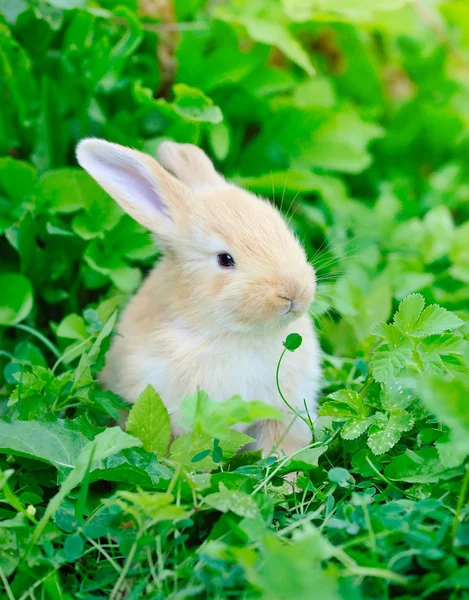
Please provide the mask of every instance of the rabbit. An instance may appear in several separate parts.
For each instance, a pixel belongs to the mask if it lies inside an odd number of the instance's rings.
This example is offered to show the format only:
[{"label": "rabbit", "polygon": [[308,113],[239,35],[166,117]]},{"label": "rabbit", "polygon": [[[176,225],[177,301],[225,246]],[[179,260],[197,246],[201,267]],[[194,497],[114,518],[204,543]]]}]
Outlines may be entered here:
[{"label": "rabbit", "polygon": [[260,421],[253,426],[242,425],[237,428],[251,435],[266,455],[275,449],[289,455],[311,442],[311,429],[301,418],[296,418],[280,397],[276,384],[276,369],[286,336],[295,331],[303,337],[302,345],[294,352],[287,352],[281,365],[280,383],[283,394],[297,411],[314,415],[321,377],[319,344],[308,310],[314,298],[316,282],[314,270],[307,260],[304,250],[278,210],[270,203],[226,181],[215,169],[207,155],[197,146],[165,141],[158,147],[157,160],[144,153],[99,139],[87,138],[77,145],[77,161],[130,216],[157,236],[163,256],[121,315],[100,380],[103,386],[134,403],[147,384],[152,385],[162,398],[170,416],[173,438],[185,432],[179,413],[181,400],[201,389],[216,401],[224,401],[238,394],[245,400],[260,400],[271,404],[285,414],[284,422],[273,420]]}]

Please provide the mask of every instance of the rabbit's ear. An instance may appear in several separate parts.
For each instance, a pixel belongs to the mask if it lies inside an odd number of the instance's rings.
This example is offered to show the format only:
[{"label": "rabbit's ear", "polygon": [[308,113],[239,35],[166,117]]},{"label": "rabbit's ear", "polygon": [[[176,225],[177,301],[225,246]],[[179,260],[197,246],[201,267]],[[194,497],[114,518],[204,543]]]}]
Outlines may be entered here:
[{"label": "rabbit's ear", "polygon": [[189,208],[191,192],[187,187],[172,176],[151,157],[140,152],[99,139],[90,138],[82,140],[78,145],[76,152],[78,162],[117,203],[135,220],[164,239],[173,233],[175,222],[179,221]]},{"label": "rabbit's ear", "polygon": [[158,147],[157,158],[159,163],[172,173],[182,182],[193,189],[208,187],[225,187],[229,185],[222,176],[217,173],[211,161],[205,153],[199,147],[189,144],[181,144],[169,141],[165,141]]}]

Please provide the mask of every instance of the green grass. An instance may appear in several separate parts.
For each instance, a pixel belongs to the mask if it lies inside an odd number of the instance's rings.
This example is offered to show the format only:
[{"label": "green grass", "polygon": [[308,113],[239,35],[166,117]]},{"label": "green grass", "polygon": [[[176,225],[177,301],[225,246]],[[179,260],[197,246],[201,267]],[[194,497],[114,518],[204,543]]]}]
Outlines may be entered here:
[{"label": "green grass", "polygon": [[[0,118],[0,587],[2,600],[45,600],[231,598],[276,600],[469,599],[469,462],[469,224],[469,84],[469,11],[464,0],[425,2],[307,2],[255,0],[205,5],[202,0],[180,0],[159,19],[138,9],[135,0],[88,2],[84,0],[4,0],[0,5],[0,79],[3,92]],[[119,311],[158,258],[158,249],[145,231],[122,212],[75,163],[74,146],[84,136],[97,136],[154,154],[162,138],[201,145],[228,178],[276,202],[299,235],[318,272],[318,292],[312,311],[323,346],[324,388],[310,446],[289,457],[237,451],[247,439],[229,426],[236,414],[247,422],[276,416],[271,407],[238,399],[219,405],[201,393],[182,402],[191,431],[170,444],[169,419],[157,391],[147,388],[134,407],[125,433],[115,425],[125,400],[96,385]],[[290,472],[300,472],[295,489],[283,479]],[[292,338],[278,353],[293,351]],[[281,369],[272,376],[282,390]]]}]

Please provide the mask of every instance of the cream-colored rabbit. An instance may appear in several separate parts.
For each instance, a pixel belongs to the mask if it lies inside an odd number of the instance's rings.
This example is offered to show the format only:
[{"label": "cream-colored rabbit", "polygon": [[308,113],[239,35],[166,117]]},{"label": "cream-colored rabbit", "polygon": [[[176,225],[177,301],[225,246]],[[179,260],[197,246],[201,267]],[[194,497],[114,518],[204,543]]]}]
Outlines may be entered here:
[{"label": "cream-colored rabbit", "polygon": [[303,249],[278,212],[270,203],[228,183],[216,171],[203,151],[192,145],[164,142],[158,150],[158,161],[140,152],[98,139],[84,139],[77,147],[78,162],[134,219],[156,235],[165,254],[123,313],[101,377],[103,385],[131,401],[135,401],[147,384],[152,384],[162,398],[171,416],[173,435],[178,436],[183,432],[177,415],[181,400],[201,388],[215,401],[224,401],[239,393],[245,400],[260,400],[270,403],[285,413],[285,422],[266,421],[249,430],[267,454],[277,443],[288,454],[310,443],[311,433],[299,417],[283,437],[284,432],[294,416],[281,400],[276,387],[276,369],[283,341],[289,333],[298,332],[303,338],[303,345],[295,352],[286,354],[281,368],[280,379],[283,394],[297,410],[304,413],[304,400],[313,415],[320,381],[319,348],[308,311],[315,291],[315,275],[305,256]]}]

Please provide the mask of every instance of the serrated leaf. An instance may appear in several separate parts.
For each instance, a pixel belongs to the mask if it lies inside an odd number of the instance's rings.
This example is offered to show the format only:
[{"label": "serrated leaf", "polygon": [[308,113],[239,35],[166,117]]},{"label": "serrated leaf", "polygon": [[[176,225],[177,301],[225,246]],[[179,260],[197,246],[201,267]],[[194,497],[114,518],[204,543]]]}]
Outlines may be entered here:
[{"label": "serrated leaf", "polygon": [[426,308],[410,332],[410,335],[418,337],[422,337],[434,334],[438,334],[461,327],[465,323],[453,313],[438,305],[434,304]]},{"label": "serrated leaf", "polygon": [[396,382],[388,382],[382,389],[380,397],[380,401],[383,408],[388,411],[392,411],[395,409],[399,409],[403,410],[408,407],[415,398],[415,390],[411,388],[406,387],[405,382],[398,381]]},{"label": "serrated leaf", "polygon": [[403,411],[395,411],[384,418],[381,412],[380,418],[375,420],[372,428],[377,430],[370,433],[367,444],[375,455],[379,455],[384,453],[391,449],[399,440],[402,434],[412,428],[413,424],[413,418],[407,413]]},{"label": "serrated leaf", "polygon": [[421,294],[411,294],[402,300],[394,317],[394,323],[402,332],[407,333],[412,331],[422,312],[425,304],[425,300]]},{"label": "serrated leaf", "polygon": [[326,416],[333,417],[337,421],[343,421],[349,419],[347,418],[359,417],[359,413],[357,409],[344,402],[331,401],[323,403],[318,410],[318,414],[321,416]]},{"label": "serrated leaf", "polygon": [[160,458],[166,456],[171,436],[171,430],[170,419],[166,408],[162,400],[151,385],[148,385],[139,397],[130,411],[126,426],[127,432],[141,440],[146,451],[155,451]]},{"label": "serrated leaf", "polygon": [[365,432],[370,426],[373,422],[373,417],[369,417],[365,419],[355,419],[353,418],[344,423],[340,433],[342,438],[348,440],[353,440],[357,438]]},{"label": "serrated leaf", "polygon": [[368,412],[366,408],[362,396],[358,392],[351,390],[340,390],[330,394],[328,397],[335,401],[347,404],[351,409],[355,409],[356,412],[364,417],[367,416]]},{"label": "serrated leaf", "polygon": [[371,329],[371,333],[376,336],[384,338],[389,344],[393,346],[397,346],[403,338],[403,334],[397,326],[393,324],[377,323]]},{"label": "serrated leaf", "polygon": [[464,354],[468,346],[468,342],[463,338],[453,334],[447,334],[443,335],[432,335],[423,339],[418,347],[419,351],[426,353],[431,353],[435,352],[440,355],[453,354],[460,355]]},{"label": "serrated leaf", "polygon": [[371,365],[374,379],[378,382],[384,383],[396,378],[412,358],[413,345],[410,340],[403,340],[398,346],[393,348],[388,345],[380,346],[373,354]]}]

